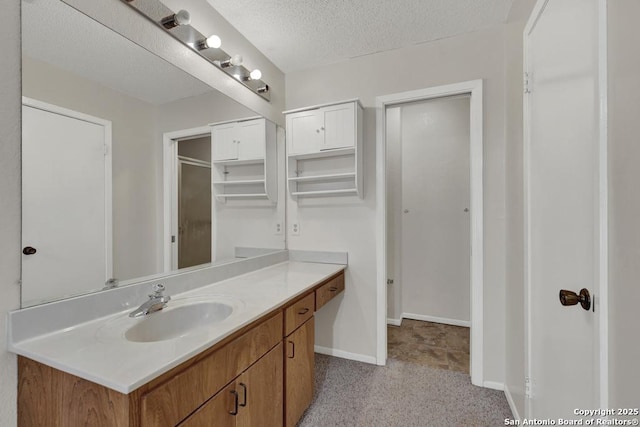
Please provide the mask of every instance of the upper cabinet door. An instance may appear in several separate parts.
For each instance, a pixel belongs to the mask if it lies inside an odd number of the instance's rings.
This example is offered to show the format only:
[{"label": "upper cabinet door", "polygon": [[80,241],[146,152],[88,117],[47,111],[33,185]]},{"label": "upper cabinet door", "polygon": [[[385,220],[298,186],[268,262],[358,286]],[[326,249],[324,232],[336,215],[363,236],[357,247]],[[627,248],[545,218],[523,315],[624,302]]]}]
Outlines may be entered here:
[{"label": "upper cabinet door", "polygon": [[259,120],[254,120],[237,123],[238,159],[242,160],[264,158],[265,156],[265,146],[266,124],[265,119],[257,119]]},{"label": "upper cabinet door", "polygon": [[321,128],[324,128],[323,119],[319,109],[318,110],[304,111],[287,115],[286,120],[286,131],[288,143],[289,155],[311,153],[319,151],[322,145],[324,133]]},{"label": "upper cabinet door", "polygon": [[236,123],[228,123],[230,124],[225,124],[213,126],[211,131],[212,145],[212,161],[234,160],[238,158],[238,149]]},{"label": "upper cabinet door", "polygon": [[321,132],[324,137],[319,150],[328,150],[340,148],[354,147],[356,136],[355,102],[350,103],[325,107],[320,110],[324,124],[321,128]]}]

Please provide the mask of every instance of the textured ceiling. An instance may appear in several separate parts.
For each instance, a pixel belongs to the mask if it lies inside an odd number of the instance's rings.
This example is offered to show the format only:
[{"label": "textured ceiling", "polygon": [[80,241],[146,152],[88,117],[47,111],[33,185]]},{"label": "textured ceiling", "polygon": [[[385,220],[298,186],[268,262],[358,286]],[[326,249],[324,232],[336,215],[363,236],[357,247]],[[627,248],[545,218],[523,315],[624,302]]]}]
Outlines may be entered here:
[{"label": "textured ceiling", "polygon": [[22,1],[23,54],[46,62],[128,95],[153,104],[160,104],[213,91],[212,88],[81,13],[59,1],[42,0]]},{"label": "textured ceiling", "polygon": [[491,27],[504,22],[513,0],[206,0],[285,73],[341,61],[350,58],[403,47]]}]

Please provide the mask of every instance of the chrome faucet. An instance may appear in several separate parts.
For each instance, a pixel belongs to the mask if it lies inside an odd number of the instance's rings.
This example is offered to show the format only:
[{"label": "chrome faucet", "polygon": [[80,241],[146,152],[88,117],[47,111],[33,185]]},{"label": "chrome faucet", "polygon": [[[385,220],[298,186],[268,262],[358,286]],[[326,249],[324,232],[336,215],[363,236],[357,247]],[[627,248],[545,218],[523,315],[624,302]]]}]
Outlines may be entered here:
[{"label": "chrome faucet", "polygon": [[135,310],[130,313],[128,316],[134,318],[146,315],[163,309],[167,304],[172,297],[163,295],[165,288],[162,284],[157,284],[152,287],[154,293],[149,295],[149,300],[148,300]]}]

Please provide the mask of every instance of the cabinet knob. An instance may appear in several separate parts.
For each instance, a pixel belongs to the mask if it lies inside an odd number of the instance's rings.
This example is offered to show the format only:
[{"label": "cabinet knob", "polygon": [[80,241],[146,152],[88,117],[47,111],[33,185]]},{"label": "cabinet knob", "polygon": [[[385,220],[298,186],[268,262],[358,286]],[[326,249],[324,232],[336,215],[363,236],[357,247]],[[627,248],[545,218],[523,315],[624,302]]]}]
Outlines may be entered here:
[{"label": "cabinet knob", "polygon": [[298,311],[299,316],[300,315],[303,315],[307,313],[309,310],[309,308],[303,308]]},{"label": "cabinet knob", "polygon": [[320,133],[320,129],[317,129],[316,132],[319,133]]},{"label": "cabinet knob", "polygon": [[323,131],[326,129],[323,127],[319,128]]},{"label": "cabinet knob", "polygon": [[288,344],[290,344],[291,352],[289,356],[288,354],[288,358],[293,359],[295,356],[295,345],[293,341],[288,341]]}]

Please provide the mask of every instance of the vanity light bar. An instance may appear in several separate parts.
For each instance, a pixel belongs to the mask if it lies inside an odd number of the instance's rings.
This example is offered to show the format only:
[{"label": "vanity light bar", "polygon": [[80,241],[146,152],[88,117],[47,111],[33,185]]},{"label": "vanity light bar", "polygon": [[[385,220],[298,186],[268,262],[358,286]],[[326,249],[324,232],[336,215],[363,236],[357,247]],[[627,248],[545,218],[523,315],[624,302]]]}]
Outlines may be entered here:
[{"label": "vanity light bar", "polygon": [[230,55],[221,48],[223,41],[216,35],[205,36],[190,25],[191,18],[188,11],[184,10],[174,12],[158,0],[121,0],[142,15],[146,17],[183,44],[215,66],[266,100],[270,102],[270,93],[268,84],[262,80],[262,74],[259,69],[249,70],[242,65],[242,55]]}]

